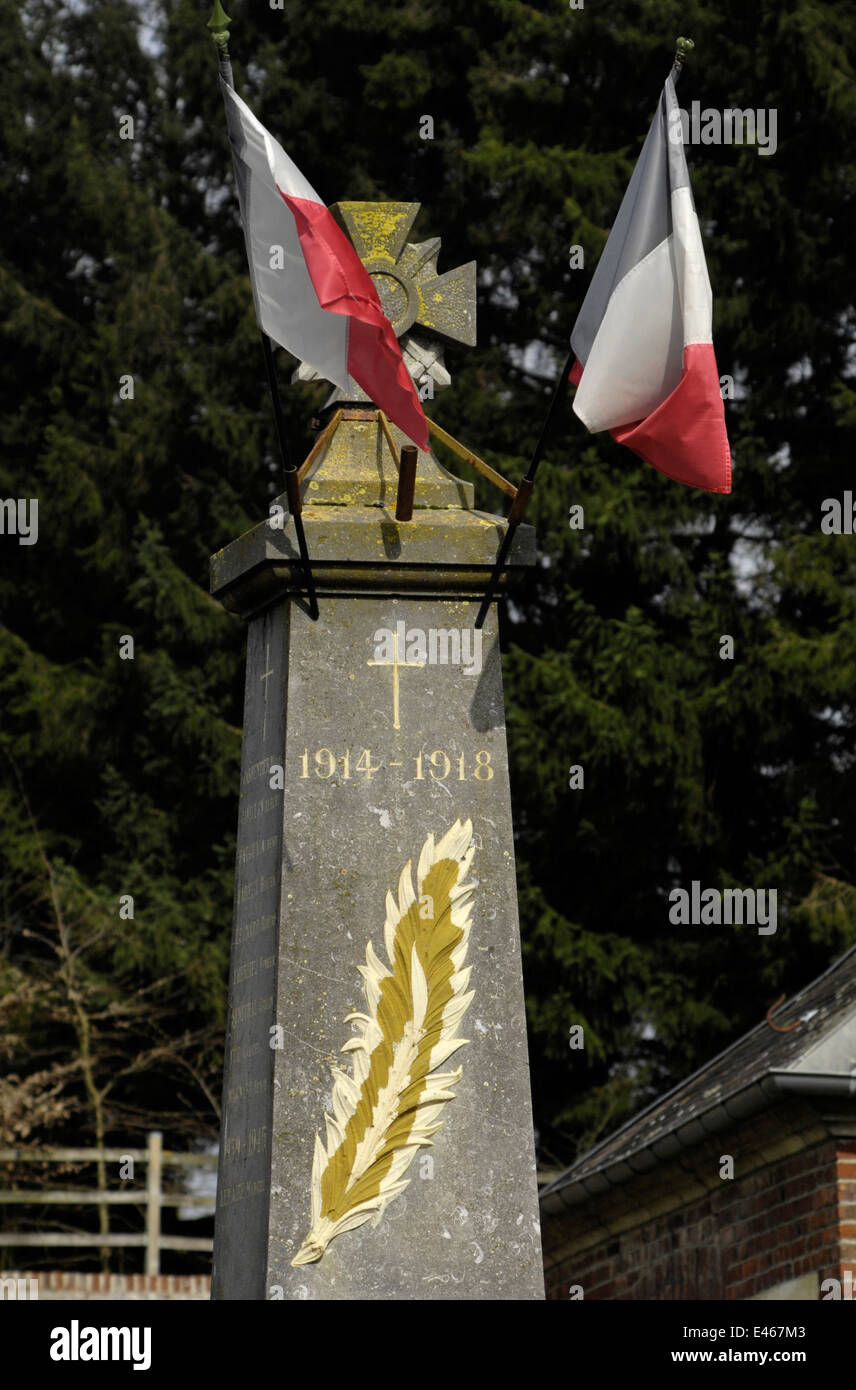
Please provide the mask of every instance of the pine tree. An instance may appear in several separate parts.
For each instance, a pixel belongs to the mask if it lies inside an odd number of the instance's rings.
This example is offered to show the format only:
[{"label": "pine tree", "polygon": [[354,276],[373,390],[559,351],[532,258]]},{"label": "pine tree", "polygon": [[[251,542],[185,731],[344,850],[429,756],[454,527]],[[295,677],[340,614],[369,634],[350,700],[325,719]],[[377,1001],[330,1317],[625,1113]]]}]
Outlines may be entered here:
[{"label": "pine tree", "polygon": [[[454,388],[437,396],[434,417],[513,479],[524,471],[576,315],[645,136],[680,31],[697,43],[678,90],[685,106],[776,108],[779,145],[769,158],[744,145],[687,148],[714,295],[714,338],[721,372],[736,383],[725,409],[736,467],[731,497],[697,494],[661,477],[606,437],[590,438],[567,406],[541,471],[532,510],[543,561],[508,609],[505,664],[533,1079],[544,1157],[564,1161],[760,1018],[778,992],[795,989],[853,939],[854,819],[848,791],[854,732],[853,539],[820,532],[821,503],[847,487],[854,428],[854,17],[851,8],[808,0],[676,4],[625,0],[573,9],[563,3],[421,4],[291,0],[240,12],[232,39],[237,85],[325,199],[411,199],[423,203],[416,234],[443,237],[443,265],[479,262],[479,348],[448,351]],[[95,962],[92,987],[181,974],[181,995],[164,995],[166,1032],[222,1027],[240,734],[242,630],[207,597],[207,556],[264,515],[279,482],[206,14],[187,0],[157,0],[142,14],[130,4],[25,2],[1,29],[3,163],[0,295],[6,351],[0,361],[0,496],[40,499],[38,544],[0,537],[2,746],[13,754],[48,855],[114,926],[116,962]],[[42,920],[21,793],[9,772],[3,803],[3,967],[12,993],[37,979],[41,956],[25,932]],[[697,878],[707,885],[777,887],[778,932],[670,926],[667,893]],[[117,1099],[116,1131],[153,1119],[181,1128],[156,1064]],[[186,1113],[214,1133],[219,1060],[212,1048],[186,1098]],[[283,392],[296,453],[307,452],[323,386]],[[39,1072],[33,1014],[18,1010],[10,1069],[24,1086]],[[42,1138],[84,1134],[80,1112],[40,1123]],[[115,915],[122,893],[135,895],[134,930]],[[734,660],[720,659],[722,636],[734,637]],[[584,1026],[585,1049],[570,1047],[573,1026]],[[584,528],[568,525],[574,505],[583,506]]]}]

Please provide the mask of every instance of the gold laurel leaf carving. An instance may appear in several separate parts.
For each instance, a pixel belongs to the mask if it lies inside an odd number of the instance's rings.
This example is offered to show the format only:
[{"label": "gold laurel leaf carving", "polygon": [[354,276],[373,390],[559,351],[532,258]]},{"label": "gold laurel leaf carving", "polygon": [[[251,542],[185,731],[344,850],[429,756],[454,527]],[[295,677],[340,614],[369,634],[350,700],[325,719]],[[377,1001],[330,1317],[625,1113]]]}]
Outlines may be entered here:
[{"label": "gold laurel leaf carving", "polygon": [[431,1145],[431,1136],[442,1127],[441,1114],[463,1072],[436,1070],[468,1040],[458,1036],[458,1027],[474,993],[468,990],[470,968],[465,965],[475,884],[464,882],[474,855],[471,820],[456,821],[436,843],[433,834],[426,839],[417,864],[415,890],[409,860],[400,875],[397,898],[387,892],[384,940],[387,964],[379,958],[369,940],[365,964],[358,967],[365,983],[366,1012],[347,1015],[359,1031],[340,1049],[351,1056],[352,1072],[333,1067],[332,1113],[325,1114],[326,1142],[316,1133],[311,1180],[311,1227],[291,1265],[300,1266],[319,1260],[333,1238],[374,1218],[377,1224],[388,1204],[409,1184],[405,1174],[420,1147]]}]

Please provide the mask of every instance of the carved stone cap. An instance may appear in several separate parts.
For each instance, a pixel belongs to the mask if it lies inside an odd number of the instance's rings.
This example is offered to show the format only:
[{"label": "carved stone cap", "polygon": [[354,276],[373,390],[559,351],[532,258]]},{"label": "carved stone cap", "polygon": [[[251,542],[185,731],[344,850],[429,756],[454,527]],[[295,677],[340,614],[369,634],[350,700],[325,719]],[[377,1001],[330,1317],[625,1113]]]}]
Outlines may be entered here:
[{"label": "carved stone cap", "polygon": [[[341,420],[313,463],[301,489],[305,504],[395,508],[398,482],[397,466],[376,410],[372,408],[343,409]],[[474,487],[445,470],[431,452],[418,451],[414,505],[418,508],[473,508]],[[389,429],[397,450],[411,441],[391,423]],[[288,506],[283,495],[281,504]]]}]

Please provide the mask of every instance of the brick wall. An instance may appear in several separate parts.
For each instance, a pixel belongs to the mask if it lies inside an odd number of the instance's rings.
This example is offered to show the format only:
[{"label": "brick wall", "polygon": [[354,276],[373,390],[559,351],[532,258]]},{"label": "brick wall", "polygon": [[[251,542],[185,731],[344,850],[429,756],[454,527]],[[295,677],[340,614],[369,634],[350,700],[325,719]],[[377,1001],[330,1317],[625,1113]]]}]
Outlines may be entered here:
[{"label": "brick wall", "polygon": [[20,1291],[29,1298],[29,1280],[38,1281],[38,1301],[143,1301],[176,1300],[207,1301],[210,1297],[210,1275],[164,1275],[80,1273],[57,1271],[41,1271],[37,1273],[7,1272],[0,1274],[0,1279],[27,1281],[27,1286]]},{"label": "brick wall", "polygon": [[[585,1300],[620,1300],[747,1299],[783,1282],[817,1270],[820,1280],[831,1276],[843,1280],[844,1270],[856,1268],[856,1142],[828,1137],[796,1154],[789,1154],[742,1177],[716,1181],[705,1194],[633,1226],[622,1216],[623,1230],[609,1231],[616,1199],[625,1212],[637,1185],[632,1179],[618,1190],[571,1208],[558,1220],[569,1236],[576,1230],[586,1232],[567,1253],[555,1249],[547,1270],[547,1297],[568,1299],[569,1285],[582,1285]],[[664,1190],[674,1184],[676,1168],[685,1180],[686,1169],[675,1163],[663,1165],[656,1175]],[[729,1151],[724,1138],[717,1147],[721,1153]]]},{"label": "brick wall", "polygon": [[841,1245],[841,1260],[844,1265],[856,1269],[856,1141],[848,1144],[840,1142],[838,1146],[837,1169],[839,1208],[839,1226]]}]

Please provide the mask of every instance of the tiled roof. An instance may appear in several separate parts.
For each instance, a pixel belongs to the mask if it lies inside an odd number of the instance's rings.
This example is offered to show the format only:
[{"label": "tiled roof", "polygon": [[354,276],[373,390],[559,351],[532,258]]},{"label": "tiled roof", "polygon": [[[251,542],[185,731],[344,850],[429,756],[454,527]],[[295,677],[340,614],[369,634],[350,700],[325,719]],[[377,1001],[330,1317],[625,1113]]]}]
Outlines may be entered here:
[{"label": "tiled roof", "polygon": [[659,1146],[663,1157],[770,1103],[782,1090],[833,1090],[856,1097],[856,945],[826,971],[776,1011],[772,1021],[780,1027],[799,1021],[799,1027],[787,1032],[776,1032],[765,1020],[574,1163],[542,1191],[542,1199],[575,1184],[588,1185],[593,1176],[610,1174],[610,1184],[656,1165]]}]

